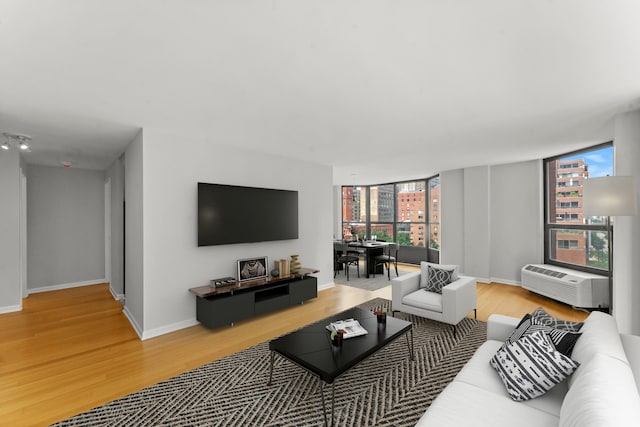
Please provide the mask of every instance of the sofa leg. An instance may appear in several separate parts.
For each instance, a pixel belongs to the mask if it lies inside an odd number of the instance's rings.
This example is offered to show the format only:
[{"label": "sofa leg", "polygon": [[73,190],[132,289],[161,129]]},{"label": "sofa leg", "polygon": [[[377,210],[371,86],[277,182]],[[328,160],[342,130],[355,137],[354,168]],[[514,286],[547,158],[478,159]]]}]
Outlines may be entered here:
[{"label": "sofa leg", "polygon": [[457,325],[453,325],[453,332],[454,340],[457,336]]},{"label": "sofa leg", "polygon": [[477,308],[474,308],[474,319],[477,320]]}]

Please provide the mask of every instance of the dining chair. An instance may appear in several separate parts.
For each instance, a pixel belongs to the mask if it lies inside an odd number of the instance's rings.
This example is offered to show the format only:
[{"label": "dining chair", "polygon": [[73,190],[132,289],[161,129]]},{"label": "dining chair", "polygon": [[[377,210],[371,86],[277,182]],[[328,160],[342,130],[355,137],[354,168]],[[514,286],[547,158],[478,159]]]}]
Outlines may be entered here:
[{"label": "dining chair", "polygon": [[390,281],[390,275],[391,265],[393,264],[395,268],[396,276],[398,276],[397,260],[397,256],[399,248],[399,243],[389,243],[383,250],[383,254],[374,256],[373,258],[374,264],[373,275],[375,278],[375,272],[378,265],[383,264],[385,265],[387,269],[388,278]]},{"label": "dining chair", "polygon": [[359,272],[359,255],[349,254],[349,245],[342,243],[334,243],[334,278],[335,278],[340,266],[342,265],[346,273],[347,281],[349,281],[349,268],[352,264],[356,266],[358,278],[360,277]]}]

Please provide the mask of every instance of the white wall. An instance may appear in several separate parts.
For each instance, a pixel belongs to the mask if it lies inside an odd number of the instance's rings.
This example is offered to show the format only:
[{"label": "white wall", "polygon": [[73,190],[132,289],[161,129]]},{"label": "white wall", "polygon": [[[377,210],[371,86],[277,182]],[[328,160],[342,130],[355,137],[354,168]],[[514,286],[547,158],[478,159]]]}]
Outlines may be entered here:
[{"label": "white wall", "polygon": [[1,151],[0,156],[0,290],[0,313],[22,310],[20,278],[20,202],[20,156],[17,150]]},{"label": "white wall", "polygon": [[[142,338],[146,338],[195,324],[195,296],[189,292],[189,288],[207,284],[212,277],[235,276],[236,259],[266,255],[270,261],[299,253],[303,266],[319,268],[318,279],[319,287],[332,286],[332,243],[334,210],[332,176],[331,168],[221,145],[205,137],[166,132],[158,129],[145,129],[143,149],[144,237],[143,258],[143,274],[137,273],[139,280],[143,275],[144,314]],[[283,241],[203,247],[197,247],[197,185],[198,181],[205,182],[295,190],[299,191],[299,239]],[[129,151],[126,155],[126,186],[129,187]],[[132,285],[127,276],[126,301],[129,306],[130,290]],[[130,229],[130,223],[127,216],[127,235]],[[131,198],[127,193],[127,208]]]},{"label": "white wall", "polygon": [[461,265],[461,271],[482,281],[493,281],[512,284],[520,284],[520,270],[524,264],[542,261],[542,193],[541,160],[520,163],[475,167],[441,173],[442,224],[441,231],[442,246],[441,263]]},{"label": "white wall", "polygon": [[[618,217],[614,219],[613,302],[613,313],[618,323],[619,330],[624,333],[640,335],[640,264],[639,260],[640,248],[640,214],[633,217]],[[636,192],[640,191],[640,110],[632,112],[620,115],[615,119],[614,138],[615,175],[624,176],[635,176]]]},{"label": "white wall", "polygon": [[28,272],[28,291],[45,290],[84,284],[101,283],[105,281],[104,260],[104,171],[30,165],[28,172],[27,224]]}]

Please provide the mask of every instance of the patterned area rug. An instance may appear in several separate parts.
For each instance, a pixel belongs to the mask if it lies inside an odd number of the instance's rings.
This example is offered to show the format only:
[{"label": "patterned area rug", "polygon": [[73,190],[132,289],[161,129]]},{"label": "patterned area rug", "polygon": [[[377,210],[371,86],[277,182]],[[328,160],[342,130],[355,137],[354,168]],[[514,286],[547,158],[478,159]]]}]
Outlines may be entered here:
[{"label": "patterned area rug", "polygon": [[[268,346],[267,342],[205,365],[61,422],[55,426],[318,426],[324,425],[320,387],[317,377],[281,357],[276,356],[272,386],[267,386],[270,360]],[[466,317],[458,326],[457,338],[453,338],[453,328],[449,325],[397,312],[397,317],[406,319],[414,323],[415,362],[408,359],[407,342],[403,337],[395,341],[338,378],[335,385],[335,424],[342,426],[413,426],[438,394],[448,384],[486,338],[486,324]],[[375,299],[359,306],[371,310],[390,306],[390,300]],[[331,387],[324,387],[325,399],[330,402]]]},{"label": "patterned area rug", "polygon": [[[391,282],[387,275],[386,269],[384,274],[377,274],[374,278],[372,274],[368,279],[362,266],[359,279],[355,269],[352,265],[348,282],[344,271],[339,271],[334,279],[334,283],[344,285],[350,286],[371,291],[374,291],[391,285]],[[403,275],[416,270],[403,269],[399,266],[398,271],[399,275]],[[394,270],[391,271],[391,279],[397,277]]]}]

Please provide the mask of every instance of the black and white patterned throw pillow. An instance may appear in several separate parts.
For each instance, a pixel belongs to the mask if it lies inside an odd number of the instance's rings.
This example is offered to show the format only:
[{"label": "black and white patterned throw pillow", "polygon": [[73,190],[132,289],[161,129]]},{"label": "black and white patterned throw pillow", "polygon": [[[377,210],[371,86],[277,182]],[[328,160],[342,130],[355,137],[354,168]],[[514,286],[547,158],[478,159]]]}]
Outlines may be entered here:
[{"label": "black and white patterned throw pillow", "polygon": [[569,321],[557,318],[547,313],[542,307],[538,307],[531,315],[532,318],[537,324],[546,325],[556,329],[564,330],[574,332],[578,332],[584,324],[580,322]]},{"label": "black and white patterned throw pillow", "polygon": [[424,289],[429,292],[442,293],[442,288],[452,282],[452,277],[453,271],[451,270],[435,268],[430,266],[428,268],[428,279],[426,287]]},{"label": "black and white patterned throw pillow", "polygon": [[537,320],[533,318],[531,314],[526,314],[506,341],[506,344],[513,343],[520,339],[524,336],[529,335],[537,331],[543,332],[555,349],[559,351],[566,356],[570,356],[576,341],[580,338],[581,334],[580,333],[557,329],[543,324],[539,324]]},{"label": "black and white patterned throw pillow", "polygon": [[505,386],[508,393],[513,400],[518,401],[529,400],[544,394],[572,374],[577,368],[579,364],[553,348],[542,331],[537,331],[502,347],[490,360],[490,364],[498,373]]}]

